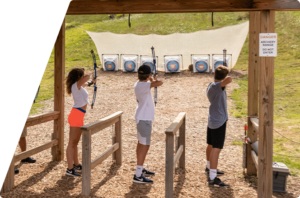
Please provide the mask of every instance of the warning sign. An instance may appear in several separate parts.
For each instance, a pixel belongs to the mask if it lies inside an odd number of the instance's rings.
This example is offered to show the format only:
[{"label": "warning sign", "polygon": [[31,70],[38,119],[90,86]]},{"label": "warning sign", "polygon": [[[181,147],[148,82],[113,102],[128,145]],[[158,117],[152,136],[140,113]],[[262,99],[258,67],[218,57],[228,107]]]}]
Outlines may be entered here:
[{"label": "warning sign", "polygon": [[259,56],[262,57],[276,57],[277,55],[277,33],[260,33],[259,38]]}]

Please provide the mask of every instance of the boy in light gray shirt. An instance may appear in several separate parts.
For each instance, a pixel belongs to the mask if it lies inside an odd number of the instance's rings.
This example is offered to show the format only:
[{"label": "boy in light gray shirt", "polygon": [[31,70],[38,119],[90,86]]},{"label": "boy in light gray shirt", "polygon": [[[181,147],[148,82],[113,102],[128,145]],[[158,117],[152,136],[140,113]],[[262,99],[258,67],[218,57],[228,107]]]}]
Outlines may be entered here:
[{"label": "boy in light gray shirt", "polygon": [[208,119],[207,136],[207,143],[208,145],[206,151],[207,162],[207,166],[205,171],[209,176],[208,182],[210,186],[224,187],[229,185],[222,182],[216,175],[222,175],[225,173],[217,170],[218,161],[219,155],[223,147],[225,139],[226,131],[226,124],[228,119],[227,104],[227,96],[225,88],[226,85],[232,82],[232,78],[228,76],[229,71],[227,67],[223,66],[218,66],[215,70],[214,78],[214,82],[210,83],[207,88],[207,96],[210,102]]}]

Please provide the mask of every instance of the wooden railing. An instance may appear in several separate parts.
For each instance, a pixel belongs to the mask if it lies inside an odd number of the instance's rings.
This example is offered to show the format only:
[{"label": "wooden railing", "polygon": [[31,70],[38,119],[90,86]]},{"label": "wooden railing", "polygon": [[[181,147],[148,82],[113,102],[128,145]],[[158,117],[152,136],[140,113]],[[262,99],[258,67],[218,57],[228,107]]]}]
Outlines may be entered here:
[{"label": "wooden railing", "polygon": [[[113,154],[113,159],[115,159],[117,165],[121,165],[122,163],[122,116],[123,112],[119,111],[105,118],[101,119],[97,121],[81,127],[82,131],[82,168],[83,166],[82,175],[82,196],[89,196],[91,187],[91,170],[100,164],[112,154]],[[112,125],[115,124],[115,136],[114,140],[113,145],[103,153],[95,159],[96,160],[91,161],[91,136],[96,133]]]},{"label": "wooden railing", "polygon": [[[173,182],[175,167],[178,161],[179,161],[179,167],[184,169],[185,167],[185,132],[186,114],[185,112],[181,112],[177,117],[170,126],[166,129],[165,134],[166,132],[166,163],[165,167],[166,171],[165,186],[165,197],[168,198],[173,197]],[[179,130],[178,144],[176,147],[176,153],[174,158],[174,136],[176,136],[176,132]]]},{"label": "wooden railing", "polygon": [[[252,126],[254,130],[258,135],[259,133],[259,120],[256,118],[250,118],[250,120],[252,124]],[[258,157],[254,150],[251,150],[251,155],[253,162],[254,163],[257,170],[258,170]]]},{"label": "wooden railing", "polygon": [[[26,151],[20,153],[14,156],[13,158],[10,166],[5,180],[1,191],[2,192],[4,193],[10,191],[14,186],[14,163],[23,159],[41,152],[45,150],[56,146],[60,143],[58,139],[53,139],[52,137],[52,141],[49,142],[42,145]],[[56,120],[58,119],[60,115],[60,111],[54,111],[52,112],[40,115],[32,116],[28,117],[27,122],[26,120],[25,128],[36,125],[51,121]],[[53,155],[58,155],[56,154],[58,153],[52,152],[53,158],[57,158]]]}]

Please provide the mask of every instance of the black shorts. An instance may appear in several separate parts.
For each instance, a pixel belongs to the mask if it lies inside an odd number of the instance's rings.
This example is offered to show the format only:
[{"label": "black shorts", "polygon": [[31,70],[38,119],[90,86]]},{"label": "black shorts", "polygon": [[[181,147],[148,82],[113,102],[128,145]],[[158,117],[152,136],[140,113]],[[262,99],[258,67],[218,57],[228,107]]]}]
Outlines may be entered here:
[{"label": "black shorts", "polygon": [[211,128],[207,127],[207,144],[212,145],[213,148],[216,148],[223,149],[224,144],[225,140],[226,130],[226,126],[227,120],[222,126],[216,129],[209,129]]}]

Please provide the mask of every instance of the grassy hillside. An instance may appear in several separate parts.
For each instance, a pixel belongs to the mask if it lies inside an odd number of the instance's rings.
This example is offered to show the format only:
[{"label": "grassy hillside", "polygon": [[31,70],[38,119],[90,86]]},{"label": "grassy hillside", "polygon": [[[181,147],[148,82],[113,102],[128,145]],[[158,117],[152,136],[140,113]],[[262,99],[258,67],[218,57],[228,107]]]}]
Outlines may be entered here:
[{"label": "grassy hillside", "polygon": [[[278,33],[278,57],[275,58],[275,85],[274,90],[275,94],[274,105],[274,128],[287,137],[295,141],[300,142],[300,83],[299,74],[300,76],[300,12],[276,12],[276,33]],[[277,155],[274,156],[274,161],[280,161],[286,163],[292,170],[292,174],[299,174],[300,166],[300,144],[292,143],[274,132],[274,153],[277,153],[286,155],[299,157],[299,158],[294,158]],[[244,75],[237,81],[241,88],[235,90],[231,97],[235,100],[236,106],[236,110],[232,112],[235,116],[245,118],[247,113],[247,100],[248,76]],[[235,69],[239,69],[247,71],[248,67],[248,39],[247,39]]]},{"label": "grassy hillside", "polygon": [[[66,74],[72,67],[84,67],[91,70],[93,65],[90,53],[90,49],[96,49],[94,43],[85,31],[106,32],[110,32],[122,34],[131,33],[140,35],[155,34],[165,35],[178,32],[185,33],[218,28],[230,25],[238,24],[248,20],[248,13],[215,13],[214,18],[215,26],[211,27],[211,13],[171,14],[157,14],[131,15],[131,28],[128,27],[128,20],[127,15],[113,20],[109,20],[107,15],[82,16],[66,16]],[[276,58],[275,71],[275,93],[274,120],[275,128],[290,138],[300,142],[299,123],[300,100],[298,97],[300,90],[300,82],[297,78],[300,72],[300,12],[276,12],[276,31],[279,36],[278,57]],[[38,109],[43,109],[42,101],[47,100],[53,97],[53,79],[54,57],[52,52],[43,77],[39,96],[37,100],[38,103],[34,104],[31,110],[31,114],[37,113]],[[236,104],[236,108],[232,113],[237,117],[246,118],[247,108],[247,74],[236,81],[240,86],[231,96],[234,100]],[[288,155],[299,156],[300,147],[296,144],[293,144],[274,133],[274,152]],[[296,158],[291,158],[278,155],[274,157],[274,161],[281,161],[287,164],[292,170],[294,174],[299,174],[300,166],[300,160]],[[247,71],[248,63],[248,38],[243,48],[235,69],[239,69]],[[234,144],[239,144],[239,141]]]}]

